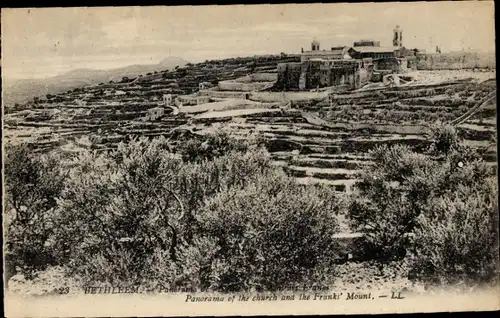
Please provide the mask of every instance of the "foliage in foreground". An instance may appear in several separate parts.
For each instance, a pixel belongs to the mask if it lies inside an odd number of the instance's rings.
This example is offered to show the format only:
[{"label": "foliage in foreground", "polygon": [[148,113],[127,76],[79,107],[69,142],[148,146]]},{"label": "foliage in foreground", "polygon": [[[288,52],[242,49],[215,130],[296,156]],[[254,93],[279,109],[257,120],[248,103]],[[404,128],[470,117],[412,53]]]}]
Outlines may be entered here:
[{"label": "foliage in foreground", "polygon": [[436,284],[466,284],[470,285],[496,281],[498,273],[497,208],[497,190],[495,173],[475,152],[460,142],[454,129],[450,127],[443,127],[436,130],[434,136],[435,141],[427,154],[415,153],[405,146],[381,147],[371,152],[375,162],[372,168],[364,172],[362,179],[358,186],[358,193],[353,196],[348,213],[356,230],[362,229],[367,235],[364,248],[368,257],[383,260],[405,259],[415,278]]},{"label": "foliage in foreground", "polygon": [[[8,266],[29,277],[51,265],[61,265],[68,275],[88,284],[138,284],[151,287],[189,287],[220,291],[273,290],[287,285],[329,283],[335,274],[335,261],[339,251],[332,237],[338,230],[336,215],[341,206],[330,188],[319,186],[299,186],[271,164],[268,153],[251,142],[241,145],[221,134],[181,149],[178,154],[169,153],[164,140],[135,140],[110,153],[84,153],[61,169],[60,160],[55,154],[36,156],[22,146],[7,149],[6,164],[7,203],[6,210],[7,242],[6,261]],[[358,190],[351,198],[348,213],[354,230],[367,233],[362,249],[366,257],[384,262],[401,261],[409,267],[413,278],[436,284],[475,284],[494,281],[498,277],[497,228],[497,187],[494,173],[475,152],[462,144],[453,128],[441,127],[434,131],[434,142],[426,154],[418,154],[403,146],[381,147],[372,152],[375,164],[363,174]]]},{"label": "foliage in foreground", "polygon": [[55,199],[63,189],[65,176],[59,168],[59,159],[56,155],[50,156],[45,155],[39,156],[31,155],[30,148],[23,146],[13,146],[7,145],[5,160],[5,181],[7,197],[5,204],[4,225],[7,230],[5,236],[6,241],[5,258],[8,278],[16,268],[30,277],[37,270],[58,262],[58,257],[48,245],[51,236],[58,230],[57,225],[53,222],[56,214],[55,210],[57,205]]},{"label": "foliage in foreground", "polygon": [[[33,260],[40,260],[43,253],[51,254],[51,265],[63,265],[68,275],[81,278],[85,284],[139,284],[152,287],[174,287],[178,285],[211,290],[232,291],[246,290],[254,288],[268,290],[281,287],[285,284],[303,284],[331,277],[336,251],[331,237],[336,231],[336,199],[331,189],[320,187],[305,187],[298,185],[270,164],[269,156],[263,149],[250,145],[245,152],[232,149],[218,152],[216,156],[190,162],[165,151],[165,141],[140,139],[121,145],[115,152],[100,154],[85,152],[69,164],[64,179],[55,178],[57,169],[50,165],[44,166],[53,181],[60,180],[57,188],[47,183],[52,192],[43,195],[52,197],[50,214],[35,205],[31,205],[47,219],[50,229],[30,223],[20,227],[9,226],[8,230],[12,237],[23,235],[27,237],[22,243],[8,245],[14,261],[27,266],[17,268],[21,273],[34,272],[45,268]],[[10,150],[6,167],[12,187],[8,189],[9,201],[8,214],[18,214],[13,194],[25,190],[26,183],[19,179],[19,161],[10,156],[18,153]],[[27,159],[22,164],[29,167],[39,161],[27,152],[21,152]],[[33,249],[33,258],[23,258],[21,252]],[[43,240],[37,235],[30,234],[34,228],[43,232]],[[22,204],[29,205],[31,201],[25,199]]]}]

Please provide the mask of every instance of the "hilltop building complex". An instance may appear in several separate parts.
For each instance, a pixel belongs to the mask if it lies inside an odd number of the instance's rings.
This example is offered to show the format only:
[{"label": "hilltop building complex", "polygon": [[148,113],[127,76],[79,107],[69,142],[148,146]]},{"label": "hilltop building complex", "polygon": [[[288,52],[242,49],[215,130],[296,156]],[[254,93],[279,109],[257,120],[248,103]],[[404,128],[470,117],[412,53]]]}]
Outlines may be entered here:
[{"label": "hilltop building complex", "polygon": [[415,50],[408,50],[403,46],[402,37],[402,30],[398,25],[393,31],[393,46],[385,47],[380,46],[380,41],[370,40],[361,40],[354,42],[352,47],[345,46],[333,47],[329,50],[320,50],[320,42],[315,38],[311,44],[311,51],[302,50],[300,63],[284,63],[278,64],[278,77],[276,88],[284,90],[306,90],[332,86],[343,86],[347,88],[357,88],[369,81],[381,81],[384,75],[395,73],[403,73],[409,70],[416,70]]}]

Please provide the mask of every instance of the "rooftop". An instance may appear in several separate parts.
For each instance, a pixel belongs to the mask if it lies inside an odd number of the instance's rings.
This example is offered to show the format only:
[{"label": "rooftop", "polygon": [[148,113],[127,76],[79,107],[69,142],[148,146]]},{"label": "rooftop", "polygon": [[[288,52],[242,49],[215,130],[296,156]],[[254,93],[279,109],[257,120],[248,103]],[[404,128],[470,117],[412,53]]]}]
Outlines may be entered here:
[{"label": "rooftop", "polygon": [[331,50],[324,50],[308,51],[304,51],[303,54],[312,55],[320,55],[318,56],[325,55],[344,55],[350,48],[351,47],[343,46],[341,47],[332,47]]},{"label": "rooftop", "polygon": [[377,53],[391,53],[400,49],[400,47],[392,47],[394,46],[388,47],[366,46],[358,46],[351,48],[355,51],[362,53],[368,53],[372,52]]}]

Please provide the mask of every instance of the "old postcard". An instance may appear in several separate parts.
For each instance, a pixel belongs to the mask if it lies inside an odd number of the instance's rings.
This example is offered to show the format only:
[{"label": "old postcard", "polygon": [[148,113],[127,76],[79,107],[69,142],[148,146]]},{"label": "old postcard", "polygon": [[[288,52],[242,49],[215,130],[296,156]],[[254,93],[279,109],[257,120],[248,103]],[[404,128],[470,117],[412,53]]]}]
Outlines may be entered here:
[{"label": "old postcard", "polygon": [[498,203],[494,2],[485,1],[436,2],[187,6],[36,8],[1,9],[4,282],[6,317],[81,317],[279,315],[475,311],[499,310]]}]

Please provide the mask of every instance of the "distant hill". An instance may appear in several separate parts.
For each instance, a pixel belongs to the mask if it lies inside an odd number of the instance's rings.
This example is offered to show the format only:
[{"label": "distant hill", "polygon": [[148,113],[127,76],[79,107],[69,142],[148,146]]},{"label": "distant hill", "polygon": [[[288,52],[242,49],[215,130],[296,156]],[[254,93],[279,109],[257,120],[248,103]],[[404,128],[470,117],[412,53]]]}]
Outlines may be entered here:
[{"label": "distant hill", "polygon": [[8,107],[16,103],[24,103],[36,97],[43,97],[48,94],[57,94],[79,87],[90,85],[96,85],[100,83],[106,83],[110,81],[119,81],[125,76],[130,78],[150,72],[172,69],[176,66],[184,66],[189,62],[179,57],[169,57],[156,64],[136,65],[132,65],[121,68],[106,70],[84,69],[76,69],[64,74],[49,78],[39,79],[29,79],[11,80],[8,78],[3,78],[3,97],[4,105]]}]

